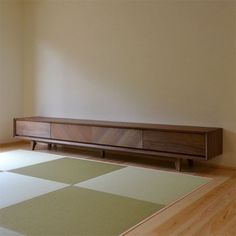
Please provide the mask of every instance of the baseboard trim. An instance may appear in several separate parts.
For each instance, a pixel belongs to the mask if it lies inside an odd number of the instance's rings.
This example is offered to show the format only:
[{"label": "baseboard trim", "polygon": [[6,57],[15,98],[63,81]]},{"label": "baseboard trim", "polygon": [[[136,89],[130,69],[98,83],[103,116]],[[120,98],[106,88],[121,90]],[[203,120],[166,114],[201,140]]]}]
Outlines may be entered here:
[{"label": "baseboard trim", "polygon": [[18,141],[6,143],[0,143],[0,148],[4,148],[16,146],[29,144],[30,142],[25,140],[21,141],[23,140],[19,141]]},{"label": "baseboard trim", "polygon": [[205,166],[216,169],[223,169],[232,170],[236,171],[236,167],[232,166],[223,165],[223,164],[208,163],[204,162],[205,163],[200,162],[196,163],[201,166]]}]

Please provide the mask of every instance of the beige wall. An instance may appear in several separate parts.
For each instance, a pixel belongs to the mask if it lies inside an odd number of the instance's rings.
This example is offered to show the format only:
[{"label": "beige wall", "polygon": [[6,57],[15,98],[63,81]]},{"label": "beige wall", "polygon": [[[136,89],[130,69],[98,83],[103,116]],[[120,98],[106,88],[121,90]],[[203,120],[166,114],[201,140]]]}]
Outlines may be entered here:
[{"label": "beige wall", "polygon": [[23,70],[22,37],[22,31],[23,27],[22,22],[23,17],[22,13],[23,6],[21,1],[15,0],[0,0],[0,143],[4,142],[8,142],[12,140],[13,132],[13,117],[20,116],[23,114]]},{"label": "beige wall", "polygon": [[[26,112],[47,115],[105,119],[188,124],[219,125],[230,116],[226,113],[231,110],[234,93],[232,85],[234,81],[233,74],[233,12],[231,3],[205,3],[201,2],[175,3],[120,1],[42,1],[38,4],[26,4],[27,33],[26,47],[27,51],[26,66],[27,80]],[[29,101],[32,94],[34,99]],[[227,89],[222,89],[223,84]]]}]

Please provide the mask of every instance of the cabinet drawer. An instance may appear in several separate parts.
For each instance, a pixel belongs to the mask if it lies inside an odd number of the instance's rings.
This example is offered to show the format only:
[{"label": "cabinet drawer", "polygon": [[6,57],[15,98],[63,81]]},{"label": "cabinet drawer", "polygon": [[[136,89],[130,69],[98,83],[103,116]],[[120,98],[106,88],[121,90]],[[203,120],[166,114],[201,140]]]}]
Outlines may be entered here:
[{"label": "cabinet drawer", "polygon": [[90,126],[78,125],[56,124],[52,124],[51,137],[54,139],[72,141],[79,142],[99,144],[134,148],[142,148],[142,131],[133,129],[116,128],[102,127]]},{"label": "cabinet drawer", "polygon": [[179,153],[191,155],[194,155],[205,156],[205,134],[185,133],[172,132],[154,131],[144,131],[143,136],[143,148],[149,150],[163,151],[164,152]]},{"label": "cabinet drawer", "polygon": [[16,121],[16,135],[27,136],[37,137],[46,138],[50,138],[50,123],[39,122],[21,121]]}]

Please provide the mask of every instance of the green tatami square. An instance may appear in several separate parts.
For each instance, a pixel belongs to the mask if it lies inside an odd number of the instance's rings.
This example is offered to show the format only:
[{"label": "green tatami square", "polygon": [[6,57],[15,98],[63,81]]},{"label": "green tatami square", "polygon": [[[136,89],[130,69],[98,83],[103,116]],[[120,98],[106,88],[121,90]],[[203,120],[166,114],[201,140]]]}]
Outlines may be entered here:
[{"label": "green tatami square", "polygon": [[63,158],[57,160],[43,163],[34,165],[13,170],[11,172],[27,175],[31,176],[55,181],[70,184],[75,184],[88,179],[114,171],[125,167],[123,166],[117,165],[91,161],[77,159],[69,158]]},{"label": "green tatami square", "polygon": [[41,196],[35,198],[0,210],[0,225],[5,228],[27,235],[41,235],[45,236],[54,235],[70,235],[93,236],[107,236],[118,235],[133,226],[165,206],[157,204],[119,196],[76,187],[68,187],[63,189]]}]

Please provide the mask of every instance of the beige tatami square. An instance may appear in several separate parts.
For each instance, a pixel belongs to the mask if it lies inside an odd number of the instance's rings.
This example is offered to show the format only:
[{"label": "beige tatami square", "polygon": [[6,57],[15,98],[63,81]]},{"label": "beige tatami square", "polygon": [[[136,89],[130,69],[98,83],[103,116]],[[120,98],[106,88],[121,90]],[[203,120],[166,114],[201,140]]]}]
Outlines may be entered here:
[{"label": "beige tatami square", "polygon": [[0,236],[23,236],[23,235],[19,233],[2,227],[0,227]]},{"label": "beige tatami square", "polygon": [[22,175],[13,173],[5,172],[1,172],[0,175],[0,209],[32,198],[51,192],[65,187],[69,185],[61,183],[51,181]]},{"label": "beige tatami square", "polygon": [[81,187],[103,192],[120,195],[120,196],[127,197],[159,204],[167,205],[183,196],[197,188],[209,182],[211,179],[202,177],[172,172],[162,171],[136,167],[127,167],[122,169],[84,181],[77,184],[75,186]]},{"label": "beige tatami square", "polygon": [[0,153],[0,170],[5,171],[28,166],[40,163],[46,162],[63,158],[62,156],[55,155],[51,154],[22,150],[13,150],[15,151],[3,152],[5,153]]}]

